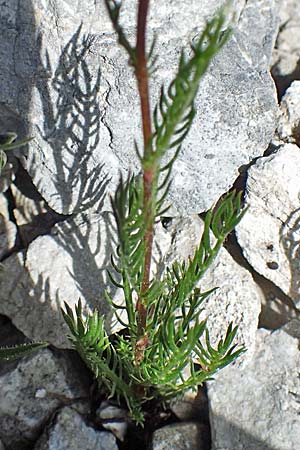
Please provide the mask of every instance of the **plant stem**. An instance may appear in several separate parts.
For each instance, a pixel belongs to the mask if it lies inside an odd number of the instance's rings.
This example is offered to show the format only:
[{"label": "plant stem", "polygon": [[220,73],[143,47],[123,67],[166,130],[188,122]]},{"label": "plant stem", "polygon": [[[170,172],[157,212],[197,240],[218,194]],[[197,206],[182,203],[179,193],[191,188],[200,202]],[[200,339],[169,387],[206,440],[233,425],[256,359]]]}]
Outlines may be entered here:
[{"label": "plant stem", "polygon": [[[140,362],[143,358],[143,354],[148,342],[145,332],[147,317],[147,301],[145,294],[149,288],[153,237],[153,230],[154,216],[153,211],[154,207],[153,202],[153,186],[155,175],[155,171],[153,167],[144,167],[143,172],[143,183],[144,191],[143,198],[143,206],[145,213],[145,219],[147,226],[144,238],[145,246],[144,269],[141,291],[136,305],[137,315],[138,335],[141,339],[136,343],[136,362]],[[149,82],[147,65],[146,46],[146,29],[147,15],[149,7],[149,0],[140,0],[138,8],[137,40],[136,45],[137,62],[136,69],[136,75],[141,106],[142,121],[144,148],[144,159],[148,159],[151,155],[153,151],[151,143],[152,132],[149,93]]]}]

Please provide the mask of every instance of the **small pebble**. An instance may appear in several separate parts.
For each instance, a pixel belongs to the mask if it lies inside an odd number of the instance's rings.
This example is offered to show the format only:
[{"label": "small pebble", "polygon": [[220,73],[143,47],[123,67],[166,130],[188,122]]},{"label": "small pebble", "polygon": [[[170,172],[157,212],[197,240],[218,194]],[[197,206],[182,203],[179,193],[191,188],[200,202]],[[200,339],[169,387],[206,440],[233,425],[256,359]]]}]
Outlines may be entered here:
[{"label": "small pebble", "polygon": [[47,392],[45,388],[39,388],[41,389],[37,389],[35,394],[35,398],[45,398],[47,394]]}]

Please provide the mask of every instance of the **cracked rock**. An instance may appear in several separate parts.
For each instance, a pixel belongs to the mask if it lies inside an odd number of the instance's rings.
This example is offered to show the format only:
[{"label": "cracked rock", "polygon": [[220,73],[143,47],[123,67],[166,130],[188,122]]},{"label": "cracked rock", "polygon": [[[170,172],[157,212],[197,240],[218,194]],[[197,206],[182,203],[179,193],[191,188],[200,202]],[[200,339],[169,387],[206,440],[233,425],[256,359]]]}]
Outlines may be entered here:
[{"label": "cracked rock", "polygon": [[271,280],[275,284],[297,304],[300,299],[299,262],[299,243],[300,239],[299,230],[300,205],[299,201],[300,195],[299,177],[300,169],[300,148],[293,144],[284,144],[275,153],[267,157],[259,159],[254,165],[249,168],[246,189],[245,204],[249,209],[236,229],[237,239],[243,250],[244,255],[254,269],[266,278]]},{"label": "cracked rock", "polygon": [[212,436],[212,450],[292,450],[298,450],[300,441],[300,424],[299,420],[300,408],[300,383],[299,376],[300,366],[299,339],[290,336],[283,328],[273,332],[263,329],[257,330],[256,350],[252,360],[245,368],[227,367],[218,374],[215,382],[209,383],[208,390]]},{"label": "cracked rock", "polygon": [[23,358],[11,368],[5,365],[1,367],[0,380],[1,401],[0,406],[0,437],[6,446],[15,450],[21,450],[36,440],[43,428],[57,408],[83,397],[87,397],[89,385],[87,375],[81,364],[74,371],[74,361],[65,355],[54,354],[47,348],[34,354],[29,358]]},{"label": "cracked rock", "polygon": [[118,450],[115,437],[111,433],[107,432],[97,431],[90,426],[88,426],[80,415],[71,408],[67,407],[61,410],[56,416],[54,421],[43,434],[34,448],[34,450],[85,450],[89,449],[96,450]]},{"label": "cracked rock", "polygon": [[[106,210],[110,209],[109,196],[103,194],[115,191],[120,169],[126,175],[129,168],[138,171],[133,140],[141,141],[139,111],[136,84],[124,50],[118,47],[103,2],[47,0],[43,2],[21,2],[14,0],[2,6],[0,14],[1,35],[0,58],[3,62],[0,83],[0,101],[21,117],[24,130],[19,135],[35,136],[28,146],[28,155],[21,159],[38,190],[51,208],[61,214],[69,214],[89,208]],[[232,37],[223,50],[214,60],[202,83],[196,103],[198,113],[190,133],[174,166],[173,183],[168,200],[174,215],[199,212],[208,209],[217,198],[232,185],[237,175],[237,168],[263,153],[270,141],[276,125],[277,106],[274,85],[269,73],[270,58],[278,27],[278,0],[235,0],[234,5],[237,23]],[[156,103],[160,85],[170,81],[176,69],[182,44],[186,45],[202,31],[206,19],[212,16],[225,1],[219,0],[204,0],[199,8],[198,2],[153,0],[149,21],[149,37],[156,33],[158,37],[156,53],[159,57],[152,81],[152,105]],[[135,0],[125,1],[121,20],[130,40],[135,36]]]},{"label": "cracked rock", "polygon": [[8,206],[8,202],[4,195],[0,193],[0,259],[8,253],[15,245],[17,234],[17,229],[15,224],[10,220]]},{"label": "cracked rock", "polygon": [[294,81],[291,85],[287,90],[284,96],[281,101],[280,108],[280,115],[277,128],[277,132],[279,139],[285,142],[300,144],[300,81]]},{"label": "cracked rock", "polygon": [[[63,319],[60,309],[66,301],[72,309],[81,298],[83,306],[83,312],[90,312],[97,308],[100,314],[106,314],[106,326],[111,333],[120,330],[120,325],[113,320],[110,308],[104,296],[104,289],[109,290],[115,302],[121,302],[123,298],[121,290],[112,285],[107,274],[107,269],[111,268],[110,261],[111,254],[116,245],[116,237],[111,224],[112,218],[110,213],[103,214],[85,213],[56,224],[52,229],[51,234],[36,238],[29,246],[27,250],[14,254],[3,262],[4,269],[1,274],[0,293],[1,297],[0,308],[1,313],[11,318],[15,326],[19,328],[28,338],[35,340],[45,340],[59,347],[70,347],[71,343],[67,340],[68,328]],[[160,247],[156,243],[154,250],[154,263],[164,255],[170,243],[170,238],[160,224],[157,228],[157,238],[160,243]]]},{"label": "cracked rock", "polygon": [[280,24],[279,33],[277,37],[276,43],[272,58],[272,75],[276,82],[279,97],[280,99],[286,90],[294,80],[300,80],[300,48],[299,44],[300,34],[300,17],[299,0],[282,0],[279,13],[280,19]]},{"label": "cracked rock", "polygon": [[[222,248],[212,265],[204,275],[198,285],[203,293],[215,287],[219,288],[209,296],[202,306],[203,310],[200,317],[206,318],[211,340],[215,344],[225,336],[227,328],[230,322],[239,327],[235,343],[246,346],[247,350],[246,354],[238,360],[238,364],[249,359],[254,351],[255,335],[258,323],[258,319],[261,307],[261,292],[254,282],[250,273],[235,262],[226,250]],[[187,218],[173,219],[168,227],[172,238],[172,245],[166,257],[166,265],[170,265],[175,259],[185,260],[194,253],[196,247],[200,241],[203,230],[203,222],[197,215]]]}]

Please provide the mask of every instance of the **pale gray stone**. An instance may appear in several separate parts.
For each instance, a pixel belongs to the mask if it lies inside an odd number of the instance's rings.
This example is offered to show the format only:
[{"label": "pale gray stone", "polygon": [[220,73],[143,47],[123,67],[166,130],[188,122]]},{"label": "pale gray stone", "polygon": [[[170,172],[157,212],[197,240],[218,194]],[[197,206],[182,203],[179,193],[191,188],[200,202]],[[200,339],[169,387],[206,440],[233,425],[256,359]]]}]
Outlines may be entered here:
[{"label": "pale gray stone", "polygon": [[275,153],[267,157],[259,159],[248,171],[246,190],[245,203],[249,208],[243,219],[236,229],[238,241],[242,247],[244,255],[254,269],[259,273],[273,282],[287,295],[297,303],[300,298],[299,271],[299,209],[300,187],[299,183],[300,159],[300,148],[293,144],[284,144]]},{"label": "pale gray stone", "polygon": [[[110,267],[110,256],[115,244],[116,237],[109,226],[110,214],[106,214],[83,214],[55,225],[50,235],[42,236],[34,240],[25,252],[13,255],[5,261],[0,288],[1,299],[0,312],[10,317],[15,325],[28,337],[35,340],[46,340],[59,347],[70,347],[67,337],[68,329],[64,322],[60,310],[66,301],[72,309],[81,297],[84,312],[89,312],[97,308],[100,314],[105,314],[107,329],[111,332],[117,332],[121,327],[112,316],[104,295],[104,289],[109,289],[115,302],[123,303],[122,291],[113,287],[109,280],[106,269]],[[232,322],[240,327],[235,342],[248,348],[245,358],[250,357],[252,350],[260,310],[261,294],[247,271],[234,262],[226,250],[222,249],[217,259],[201,281],[200,285],[202,292],[219,287],[203,305],[202,318],[207,317],[213,344],[225,335],[228,324]],[[169,230],[164,230],[161,225],[157,225],[153,263],[153,269],[159,276],[166,265],[171,265],[176,258],[183,260],[193,253],[200,240],[203,229],[203,222],[197,216],[189,218],[174,219]]]},{"label": "pale gray stone", "polygon": [[50,209],[44,200],[36,190],[32,182],[27,173],[23,170],[19,170],[16,182],[11,184],[11,192],[13,199],[13,216],[18,229],[18,236],[22,244],[22,247],[27,247],[36,237],[48,234],[55,223],[63,220],[65,216],[61,216]]},{"label": "pale gray stone", "polygon": [[9,250],[13,248],[15,244],[17,233],[16,225],[11,221],[9,215],[8,202],[4,195],[0,193],[0,259],[7,254]]},{"label": "pale gray stone", "polygon": [[[111,193],[115,188],[120,168],[126,174],[129,168],[137,170],[137,160],[133,148],[133,139],[140,141],[139,105],[132,70],[127,67],[127,56],[118,46],[102,2],[49,0],[10,2],[9,6],[2,0],[0,17],[1,31],[0,58],[4,62],[0,82],[0,101],[23,119],[26,134],[35,138],[29,145],[29,152],[22,162],[33,178],[35,184],[49,205],[57,212],[67,214],[91,207],[110,209],[109,198],[102,199],[103,192]],[[273,134],[277,109],[274,87],[268,72],[271,54],[277,30],[277,15],[279,0],[236,0],[233,5],[238,23],[230,41],[214,61],[202,83],[196,103],[198,114],[190,134],[174,167],[173,184],[169,197],[173,214],[199,212],[207,209],[235,181],[239,167],[264,152]],[[161,83],[170,81],[176,68],[181,46],[200,32],[207,17],[211,17],[224,2],[220,0],[202,2],[200,9],[197,0],[187,3],[183,0],[163,2],[153,0],[149,23],[149,36],[158,35],[157,52],[159,57],[152,83],[152,102],[154,106]],[[121,19],[130,39],[134,39],[136,0],[125,1]]]},{"label": "pale gray stone", "polygon": [[[43,349],[29,358],[23,358],[12,368],[1,367],[0,380],[1,401],[0,406],[0,437],[6,446],[15,449],[21,449],[36,440],[45,425],[57,408],[77,398],[88,396],[88,379],[81,367],[76,371],[74,364],[67,355],[62,356],[53,354],[49,349]],[[41,390],[44,390],[44,395],[41,395]]]},{"label": "pale gray stone", "polygon": [[[15,325],[28,337],[35,340],[46,340],[59,347],[70,347],[71,343],[67,340],[68,328],[63,319],[60,308],[64,307],[64,301],[73,309],[81,298],[83,306],[83,312],[88,313],[97,308],[100,314],[105,314],[108,332],[117,332],[121,327],[112,316],[111,311],[104,294],[105,289],[110,292],[116,303],[123,301],[122,291],[111,284],[106,269],[111,269],[110,258],[116,244],[116,235],[114,231],[112,213],[97,214],[92,212],[78,215],[63,222],[56,224],[49,235],[41,236],[34,240],[25,251],[13,255],[4,261],[1,276],[0,290],[1,294],[0,312],[10,317]],[[170,237],[162,227],[158,225],[156,229],[156,240],[154,244],[153,269],[159,270],[159,261],[165,253],[170,244]]]},{"label": "pale gray stone", "polygon": [[61,410],[57,415],[52,425],[44,433],[34,448],[34,450],[85,450],[89,449],[94,450],[118,450],[115,437],[110,433],[97,431],[90,426],[88,426],[80,415],[71,408],[67,407]]},{"label": "pale gray stone", "polygon": [[272,58],[272,74],[275,79],[280,99],[293,81],[300,78],[300,66],[299,62],[300,58],[300,49],[299,45],[300,33],[300,12],[298,0],[282,0],[279,12],[280,20],[280,28]]},{"label": "pale gray stone", "polygon": [[60,309],[66,301],[73,308],[81,297],[83,303],[84,311],[88,312],[97,307],[100,313],[105,313],[109,324],[109,308],[104,298],[104,288],[108,288],[109,281],[106,269],[109,264],[112,244],[108,228],[108,216],[92,215],[82,215],[56,225],[53,229],[51,234],[39,237],[33,241],[25,252],[14,254],[4,262],[4,266],[0,288],[3,295],[0,305],[0,312],[12,318],[14,324],[27,336],[35,340],[46,340],[58,346],[70,346],[67,339],[68,328],[64,322]]},{"label": "pale gray stone", "polygon": [[125,438],[127,432],[129,420],[128,419],[128,412],[120,407],[113,405],[106,401],[103,401],[100,405],[96,412],[97,416],[97,420],[99,418],[102,426],[107,430],[111,431],[117,438],[119,440],[123,442]]},{"label": "pale gray stone", "polygon": [[[238,332],[236,336],[235,343],[246,346],[247,352],[237,362],[241,364],[251,356],[254,350],[255,336],[258,324],[258,319],[261,307],[262,293],[254,282],[249,272],[237,264],[223,247],[211,266],[200,281],[199,286],[202,292],[217,288],[204,303],[200,318],[207,318],[207,324],[211,339],[214,345],[225,336],[228,325],[232,322],[238,326]],[[169,252],[166,256],[166,264],[170,265],[175,259],[185,260],[194,253],[196,247],[199,243],[203,230],[203,222],[197,215],[182,219],[173,219],[170,228],[172,239],[172,245]]]},{"label": "pale gray stone", "polygon": [[210,405],[210,416],[212,435],[212,450],[300,450],[300,424],[299,420],[300,408],[300,384],[299,375],[300,365],[299,340],[289,335],[283,330],[278,330],[272,333],[261,328],[257,333],[256,352],[251,362],[244,368],[229,367],[220,372],[215,382],[209,384],[208,394]]},{"label": "pale gray stone", "polygon": [[277,129],[278,138],[285,142],[296,143],[300,144],[300,81],[294,81],[291,85],[287,90],[284,96],[281,101],[280,108],[280,114]]},{"label": "pale gray stone", "polygon": [[206,450],[207,434],[210,432],[206,426],[200,424],[189,422],[184,423],[179,423],[163,427],[157,430],[153,433],[152,446],[151,450]]}]

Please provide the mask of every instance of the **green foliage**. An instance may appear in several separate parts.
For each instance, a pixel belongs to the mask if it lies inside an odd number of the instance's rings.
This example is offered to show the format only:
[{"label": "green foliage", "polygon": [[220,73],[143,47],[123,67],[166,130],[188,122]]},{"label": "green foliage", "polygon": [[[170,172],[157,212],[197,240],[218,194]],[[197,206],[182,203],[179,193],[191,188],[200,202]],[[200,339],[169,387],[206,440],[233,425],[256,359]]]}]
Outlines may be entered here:
[{"label": "green foliage", "polygon": [[26,356],[32,353],[41,348],[48,346],[48,343],[44,342],[34,342],[30,343],[25,343],[10,347],[1,347],[0,350],[0,361],[12,361],[24,356]]},{"label": "green foliage", "polygon": [[7,133],[0,135],[0,176],[3,169],[7,162],[7,159],[6,152],[10,150],[16,149],[27,144],[31,139],[27,139],[15,142],[17,138],[17,134],[13,132],[7,132]]},{"label": "green foliage", "polygon": [[[225,337],[213,347],[205,321],[199,319],[204,303],[214,289],[203,293],[199,287],[199,283],[205,271],[209,268],[228,235],[242,218],[240,195],[233,192],[226,195],[217,207],[206,214],[202,238],[193,256],[187,261],[176,261],[159,279],[151,278],[144,289],[147,252],[152,244],[148,238],[155,221],[165,210],[165,199],[169,189],[172,166],[178,155],[183,141],[191,127],[195,114],[194,102],[198,91],[200,81],[213,57],[222,47],[230,35],[230,29],[224,30],[225,17],[222,11],[209,22],[197,42],[191,46],[192,57],[187,58],[182,50],[176,76],[168,88],[162,87],[159,101],[153,112],[153,133],[145,145],[143,155],[137,150],[142,170],[142,176],[129,176],[125,181],[121,176],[112,204],[120,243],[112,259],[112,270],[109,274],[111,281],[123,290],[124,304],[120,306],[115,304],[106,291],[105,297],[112,307],[117,319],[124,329],[118,335],[108,336],[105,330],[103,317],[99,317],[97,311],[84,317],[80,301],[75,309],[75,314],[66,303],[63,316],[71,331],[70,340],[99,382],[105,386],[110,396],[125,400],[133,418],[139,424],[144,423],[143,403],[153,398],[168,400],[183,395],[186,390],[193,389],[213,376],[216,372],[236,359],[244,350],[233,343],[238,328],[230,324],[225,332]],[[130,62],[137,75],[139,68],[138,49],[130,44],[119,22],[120,3],[113,0],[105,0],[106,5],[120,43],[128,53]],[[140,310],[137,306],[140,301],[146,310],[145,323],[141,328]],[[152,45],[147,60],[148,72],[153,66],[154,44]],[[151,191],[146,193],[145,180],[150,174],[152,178]],[[184,369],[188,369],[188,374],[184,376]]]},{"label": "green foliage", "polygon": [[[103,317],[99,319],[97,311],[85,319],[82,314],[81,303],[76,308],[76,318],[67,304],[63,314],[72,334],[70,338],[74,346],[99,381],[105,384],[111,394],[125,399],[133,417],[138,423],[142,423],[143,419],[141,404],[154,397],[168,399],[181,395],[187,390],[196,387],[213,376],[219,370],[237,358],[245,350],[232,344],[238,328],[229,324],[225,338],[220,340],[215,350],[211,345],[205,321],[199,321],[202,303],[206,300],[212,291],[202,293],[197,286],[201,278],[217,254],[225,238],[243,214],[240,210],[240,197],[231,193],[225,198],[220,206],[215,212],[209,211],[206,216],[204,231],[199,245],[193,257],[187,262],[176,262],[167,270],[158,288],[154,289],[149,306],[152,310],[147,322],[147,334],[149,342],[142,361],[137,365],[134,359],[134,348],[137,337],[137,320],[134,300],[136,292],[126,265],[121,272],[122,281],[117,284],[123,288],[126,307],[116,305],[109,299],[114,308],[120,312],[123,308],[127,313],[124,335],[111,338],[105,333]],[[187,366],[190,370],[189,378],[183,378],[182,373]],[[199,363],[201,369],[195,370],[194,360]],[[138,279],[138,274],[132,280]]]}]

